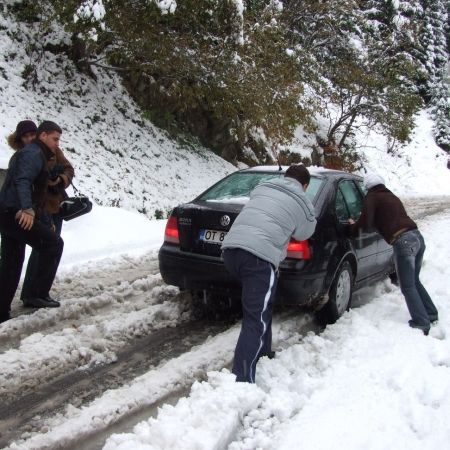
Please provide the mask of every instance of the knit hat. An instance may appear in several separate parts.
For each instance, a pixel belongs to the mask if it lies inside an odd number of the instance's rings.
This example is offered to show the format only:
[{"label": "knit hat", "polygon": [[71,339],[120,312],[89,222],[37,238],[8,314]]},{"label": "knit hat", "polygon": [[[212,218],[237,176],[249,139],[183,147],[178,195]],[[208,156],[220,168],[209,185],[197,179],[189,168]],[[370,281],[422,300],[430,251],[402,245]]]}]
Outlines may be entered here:
[{"label": "knit hat", "polygon": [[371,188],[381,184],[383,185],[385,184],[385,180],[379,175],[376,173],[372,172],[367,174],[366,174],[364,178],[364,185],[367,190],[371,189]]},{"label": "knit hat", "polygon": [[27,133],[32,132],[37,132],[37,127],[35,123],[33,121],[29,120],[23,120],[25,121],[20,121],[17,125],[15,135],[16,133],[16,139],[18,140],[24,135]]}]

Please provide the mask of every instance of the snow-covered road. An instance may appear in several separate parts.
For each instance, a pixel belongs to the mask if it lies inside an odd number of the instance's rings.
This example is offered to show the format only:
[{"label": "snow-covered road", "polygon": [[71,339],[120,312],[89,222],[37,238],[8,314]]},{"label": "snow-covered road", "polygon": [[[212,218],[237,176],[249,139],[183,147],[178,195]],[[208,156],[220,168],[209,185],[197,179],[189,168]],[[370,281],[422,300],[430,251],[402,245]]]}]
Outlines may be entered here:
[{"label": "snow-covered road", "polygon": [[327,450],[331,449],[364,450],[408,449],[429,450],[448,447],[450,436],[448,421],[450,410],[450,297],[448,285],[450,277],[448,232],[450,221],[450,211],[424,218],[420,223],[428,248],[424,262],[422,278],[439,310],[440,320],[426,338],[421,331],[408,328],[407,321],[409,317],[401,291],[387,281],[379,283],[355,302],[359,305],[347,313],[335,324],[326,328],[322,333],[310,333],[278,352],[274,360],[262,359],[258,366],[256,385],[249,386],[234,382],[234,377],[225,371],[208,373],[208,381],[194,384],[189,395],[183,398],[174,406],[162,406],[157,416],[137,424],[131,433],[114,434],[107,440],[104,450],[157,450],[177,448],[197,450],[218,449],[239,450],[243,449],[292,450],[300,448],[310,450]]},{"label": "snow-covered road", "polygon": [[[130,431],[133,421],[121,426],[116,423],[140,412],[142,418],[150,416],[166,397],[186,395],[194,380],[206,380],[208,372],[220,370],[229,366],[239,328],[238,324],[210,324],[192,321],[189,299],[174,288],[164,285],[159,274],[155,250],[142,256],[100,261],[62,272],[55,286],[55,292],[63,301],[62,308],[28,312],[16,306],[12,313],[19,316],[0,326],[0,394],[3,402],[0,408],[0,446],[17,449],[70,448],[101,448],[108,434],[119,431]],[[367,320],[366,316],[359,318],[358,311],[377,307],[367,302],[377,296],[399,298],[400,294],[386,282],[361,293],[354,303],[361,306],[326,331],[324,338],[309,315],[282,311],[275,321],[274,342],[277,349],[296,353],[305,362],[310,378],[305,386],[305,378],[299,378],[300,385],[290,400],[287,392],[282,391],[278,407],[258,413],[272,386],[265,386],[267,379],[284,370],[293,375],[298,370],[284,351],[275,362],[261,364],[262,384],[241,393],[237,392],[225,374],[211,375],[209,383],[196,388],[184,402],[186,408],[193,408],[192,421],[197,413],[198,401],[208,401],[214,407],[214,396],[223,400],[223,414],[236,416],[233,420],[223,419],[223,423],[229,425],[220,442],[216,439],[220,434],[214,422],[203,430],[205,437],[201,448],[219,448],[234,441],[232,448],[254,448],[245,444],[253,432],[261,437],[253,442],[264,448],[270,448],[285,416],[291,420],[310,397],[324,387],[320,367],[329,370],[330,365],[339,365],[337,349],[325,362],[320,354],[336,331],[338,341],[342,342],[342,334],[358,332],[359,326],[353,325]],[[431,251],[426,253],[424,271],[426,275],[430,257],[434,257],[432,244],[450,220],[447,212],[450,202],[447,197],[406,200],[410,215],[426,225],[424,234]],[[182,401],[174,410],[172,419],[165,408],[151,428],[156,427],[161,437],[158,448],[176,448],[176,432],[171,442],[164,433],[170,420],[178,420],[178,411],[184,411]],[[136,435],[126,437],[113,437],[108,442],[109,448],[138,448],[125,442],[136,442]],[[446,351],[441,349],[438,358],[446,368]],[[445,333],[440,327],[442,342],[448,346]],[[268,428],[265,439],[261,423],[265,421]],[[291,404],[289,414],[282,402]],[[404,304],[399,304],[397,309],[404,312]],[[445,311],[440,321],[447,319]],[[222,396],[230,396],[226,403]]]}]

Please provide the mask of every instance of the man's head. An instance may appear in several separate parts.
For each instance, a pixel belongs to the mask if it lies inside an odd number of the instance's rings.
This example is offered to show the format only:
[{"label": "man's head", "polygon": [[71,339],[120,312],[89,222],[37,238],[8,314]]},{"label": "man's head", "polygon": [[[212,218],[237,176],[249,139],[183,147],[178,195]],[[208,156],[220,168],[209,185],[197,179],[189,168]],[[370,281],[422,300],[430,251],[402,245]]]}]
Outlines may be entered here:
[{"label": "man's head", "polygon": [[50,121],[43,121],[39,126],[37,130],[37,138],[46,145],[54,152],[56,151],[59,146],[60,137],[62,133],[62,129],[54,122]]},{"label": "man's head", "polygon": [[305,190],[309,184],[310,180],[310,174],[308,170],[304,165],[300,164],[295,164],[297,165],[291,165],[287,170],[285,174],[285,177],[293,178],[294,179],[301,183]]},{"label": "man's head", "polygon": [[366,189],[368,190],[378,185],[383,185],[385,184],[385,180],[378,174],[374,172],[370,172],[366,174],[364,178],[364,182],[363,182]]}]

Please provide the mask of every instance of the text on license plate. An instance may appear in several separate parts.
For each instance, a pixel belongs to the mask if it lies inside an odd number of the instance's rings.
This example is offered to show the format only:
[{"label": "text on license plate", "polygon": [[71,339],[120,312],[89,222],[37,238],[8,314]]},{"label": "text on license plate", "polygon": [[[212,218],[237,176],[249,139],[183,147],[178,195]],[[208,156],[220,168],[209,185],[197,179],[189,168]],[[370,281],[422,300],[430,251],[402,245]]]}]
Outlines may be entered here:
[{"label": "text on license plate", "polygon": [[201,229],[200,232],[200,237],[199,235],[200,240],[205,242],[218,244],[222,244],[223,241],[227,233],[226,231],[222,231],[205,229]]}]

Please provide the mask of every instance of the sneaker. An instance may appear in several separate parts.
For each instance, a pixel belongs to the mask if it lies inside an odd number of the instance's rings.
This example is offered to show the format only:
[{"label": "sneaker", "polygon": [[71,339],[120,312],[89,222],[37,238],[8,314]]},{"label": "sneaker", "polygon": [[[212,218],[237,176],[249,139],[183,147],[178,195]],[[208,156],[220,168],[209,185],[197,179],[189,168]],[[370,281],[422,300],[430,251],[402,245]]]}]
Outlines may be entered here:
[{"label": "sneaker", "polygon": [[43,308],[50,307],[59,307],[60,303],[58,301],[54,300],[49,297],[45,297],[47,298],[32,298],[24,299],[23,303],[25,307]]},{"label": "sneaker", "polygon": [[408,323],[411,328],[421,329],[422,330],[424,335],[427,336],[429,333],[430,327],[424,326],[425,325],[420,325],[413,321],[414,320],[409,320]]}]

